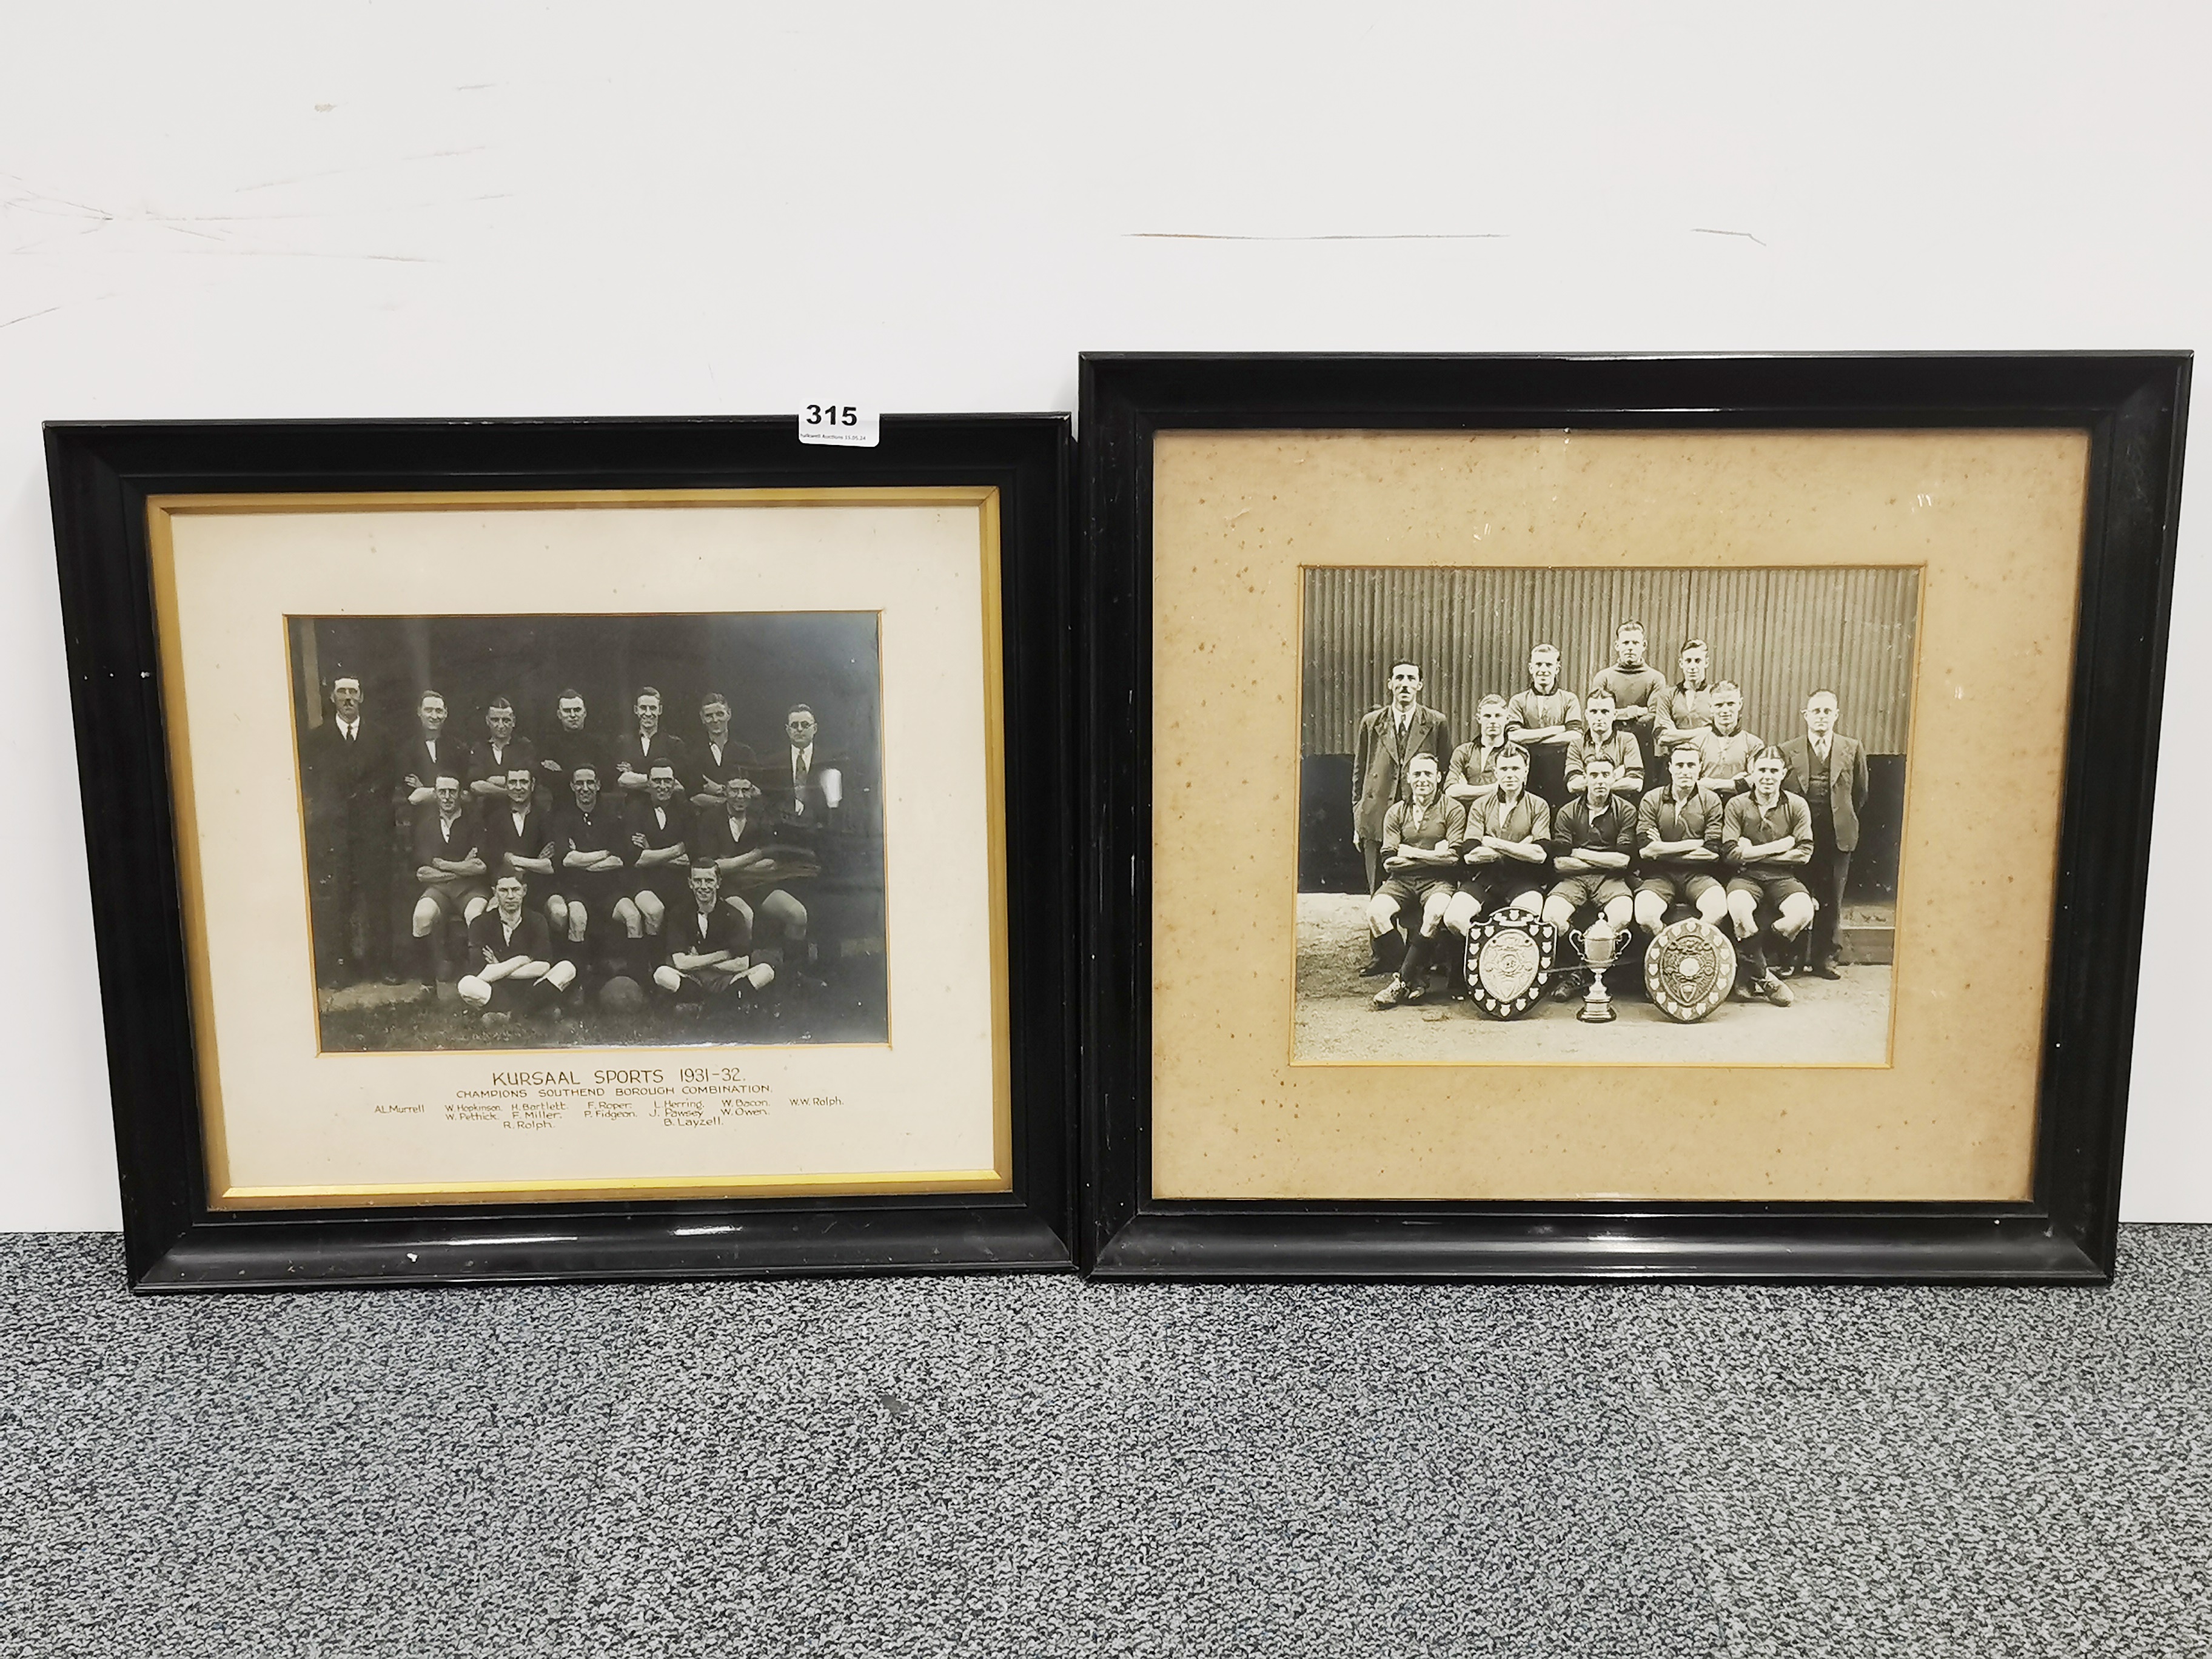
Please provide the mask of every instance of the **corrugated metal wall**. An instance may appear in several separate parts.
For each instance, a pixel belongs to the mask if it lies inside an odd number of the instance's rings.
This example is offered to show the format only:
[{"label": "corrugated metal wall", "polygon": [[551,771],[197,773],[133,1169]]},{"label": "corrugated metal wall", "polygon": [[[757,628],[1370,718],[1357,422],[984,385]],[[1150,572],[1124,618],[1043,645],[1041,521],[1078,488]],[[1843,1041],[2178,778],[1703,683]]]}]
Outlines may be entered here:
[{"label": "corrugated metal wall", "polygon": [[1711,647],[1711,680],[1732,679],[1745,690],[1744,728],[1773,742],[1802,733],[1800,709],[1813,690],[1832,688],[1841,699],[1838,730],[1862,739],[1872,754],[1905,753],[1915,656],[1919,571],[1896,568],[1631,570],[1329,568],[1305,571],[1303,753],[1348,753],[1359,715],[1383,701],[1392,659],[1409,656],[1424,668],[1423,702],[1446,712],[1456,742],[1475,736],[1474,708],[1487,692],[1510,696],[1525,684],[1528,652],[1540,641],[1557,644],[1563,655],[1562,682],[1581,694],[1595,670],[1612,661],[1612,635],[1620,620],[1634,617],[1647,628],[1649,662],[1674,681],[1681,641],[1701,637]]}]

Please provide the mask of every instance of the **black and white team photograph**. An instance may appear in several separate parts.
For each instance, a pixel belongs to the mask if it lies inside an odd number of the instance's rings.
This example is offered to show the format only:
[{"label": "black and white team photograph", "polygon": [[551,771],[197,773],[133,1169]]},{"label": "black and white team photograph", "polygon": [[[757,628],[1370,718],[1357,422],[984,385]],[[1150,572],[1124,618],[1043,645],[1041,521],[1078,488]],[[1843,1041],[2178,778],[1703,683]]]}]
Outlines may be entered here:
[{"label": "black and white team photograph", "polygon": [[1304,573],[1294,1062],[1880,1065],[1888,1060],[1894,939],[1920,577],[1911,567],[1713,568],[1309,568]]},{"label": "black and white team photograph", "polygon": [[580,617],[292,617],[289,625],[313,956],[311,965],[323,1051],[736,1043],[879,1043],[888,1041],[878,621],[873,611]]}]

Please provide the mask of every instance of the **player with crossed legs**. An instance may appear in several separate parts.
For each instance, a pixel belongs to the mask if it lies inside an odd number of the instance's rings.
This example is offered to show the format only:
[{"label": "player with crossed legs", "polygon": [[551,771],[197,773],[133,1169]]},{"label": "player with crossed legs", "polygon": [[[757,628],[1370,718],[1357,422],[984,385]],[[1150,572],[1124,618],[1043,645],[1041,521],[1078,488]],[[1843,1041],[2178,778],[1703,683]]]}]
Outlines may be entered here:
[{"label": "player with crossed legs", "polygon": [[[467,973],[458,981],[457,992],[465,1006],[482,1012],[485,1024],[502,1023],[514,1012],[536,1012],[557,1020],[561,1017],[560,997],[576,977],[574,961],[552,961],[550,933],[543,915],[524,909],[526,885],[523,872],[511,868],[499,875],[493,886],[493,903],[472,921],[468,928]],[[535,785],[527,768],[518,768],[515,775]]]},{"label": "player with crossed legs", "polygon": [[750,929],[742,916],[720,901],[720,878],[713,863],[699,862],[689,867],[688,885],[691,902],[684,915],[665,917],[661,933],[667,956],[652,975],[656,990],[675,999],[678,1011],[696,1012],[708,996],[725,997],[763,988],[775,978],[772,966],[751,962],[750,956]]},{"label": "player with crossed legs", "polygon": [[1783,789],[1788,763],[1780,748],[1768,746],[1753,763],[1751,793],[1732,798],[1725,806],[1723,831],[1724,854],[1735,872],[1728,884],[1728,907],[1735,926],[1742,970],[1736,988],[1740,995],[1762,997],[1778,1007],[1790,1005],[1793,994],[1771,969],[1762,945],[1762,906],[1782,957],[1814,918],[1816,904],[1801,878],[1814,848],[1810,812],[1804,799]]},{"label": "player with crossed legs", "polygon": [[1439,795],[1435,757],[1422,751],[1407,763],[1407,779],[1413,799],[1391,804],[1384,817],[1382,855],[1384,879],[1370,902],[1369,923],[1376,957],[1383,957],[1402,918],[1406,936],[1391,979],[1371,1000],[1376,1010],[1424,1000],[1431,951],[1455,891],[1459,841],[1466,815],[1459,803]]}]

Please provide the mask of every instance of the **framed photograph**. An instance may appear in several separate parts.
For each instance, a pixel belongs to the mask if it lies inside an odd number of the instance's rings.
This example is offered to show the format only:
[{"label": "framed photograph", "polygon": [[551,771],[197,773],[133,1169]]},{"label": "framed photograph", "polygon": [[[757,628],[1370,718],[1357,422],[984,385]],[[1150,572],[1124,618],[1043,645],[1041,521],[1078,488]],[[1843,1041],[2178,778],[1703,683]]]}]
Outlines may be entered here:
[{"label": "framed photograph", "polygon": [[132,1285],[140,1290],[830,1271],[1072,1267],[1073,875],[1057,852],[1073,836],[1065,416],[891,417],[872,450],[802,446],[794,420],[52,425],[47,437]]},{"label": "framed photograph", "polygon": [[1086,814],[1083,1262],[1104,1277],[1464,1276],[2101,1280],[2112,1273],[2190,358],[2185,354],[1669,358],[1090,356],[1083,362]]}]

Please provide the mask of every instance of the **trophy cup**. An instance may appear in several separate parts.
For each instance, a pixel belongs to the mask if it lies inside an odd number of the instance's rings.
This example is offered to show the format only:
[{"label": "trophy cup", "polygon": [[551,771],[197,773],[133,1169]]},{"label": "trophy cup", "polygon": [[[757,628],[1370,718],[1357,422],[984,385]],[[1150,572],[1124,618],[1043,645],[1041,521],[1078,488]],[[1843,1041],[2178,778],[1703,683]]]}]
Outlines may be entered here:
[{"label": "trophy cup", "polygon": [[1601,912],[1588,929],[1568,935],[1590,971],[1590,983],[1583,1004],[1577,1017],[1583,1023],[1608,1023],[1617,1018],[1603,980],[1607,969],[1619,962],[1626,929],[1615,929]]}]

